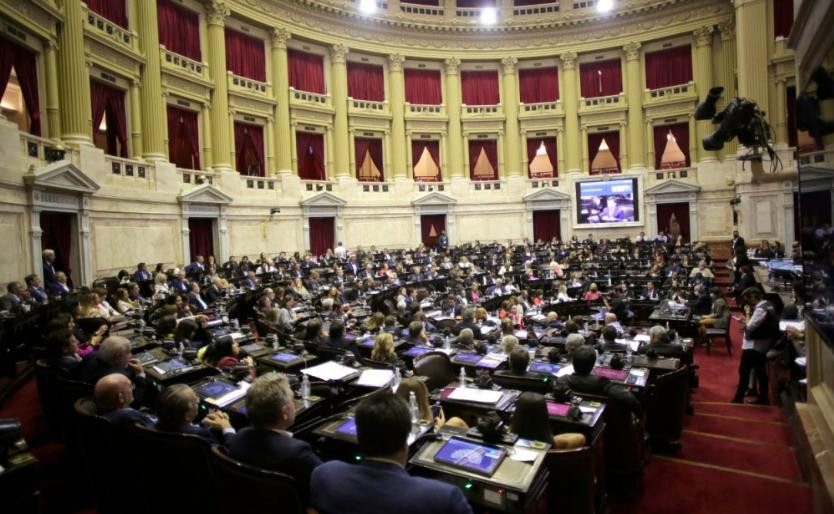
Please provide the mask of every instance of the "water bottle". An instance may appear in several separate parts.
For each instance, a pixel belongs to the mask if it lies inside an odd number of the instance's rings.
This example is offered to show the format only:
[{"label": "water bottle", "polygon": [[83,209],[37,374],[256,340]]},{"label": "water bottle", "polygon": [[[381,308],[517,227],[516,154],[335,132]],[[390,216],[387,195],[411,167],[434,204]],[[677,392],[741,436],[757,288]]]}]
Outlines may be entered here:
[{"label": "water bottle", "polygon": [[418,413],[418,409],[416,397],[415,393],[412,390],[409,394],[409,408],[411,415],[411,421],[414,425],[419,421]]},{"label": "water bottle", "polygon": [[302,400],[308,400],[310,396],[310,389],[311,387],[308,375],[307,374],[303,374],[302,382],[301,387],[301,392]]},{"label": "water bottle", "polygon": [[667,332],[668,332],[670,328],[669,321],[666,321],[665,327]]},{"label": "water bottle", "polygon": [[461,367],[459,377],[459,386],[462,387],[466,387],[466,373],[465,369],[462,365]]},{"label": "water bottle", "polygon": [[399,367],[395,367],[394,372],[394,388],[398,388],[401,382],[402,378],[401,371]]},{"label": "water bottle", "polygon": [[177,346],[177,351],[178,357],[182,357],[184,350],[184,344],[181,342],[179,342]]},{"label": "water bottle", "polygon": [[239,331],[240,330],[240,326],[239,321],[237,318],[233,318],[231,321],[232,327],[235,331]]},{"label": "water bottle", "polygon": [[278,350],[279,346],[279,344],[278,337],[274,334],[272,334],[272,338],[271,345],[273,349],[274,350]]},{"label": "water bottle", "polygon": [[451,341],[449,336],[445,336],[444,339],[444,349],[448,351],[449,350],[451,349]]}]

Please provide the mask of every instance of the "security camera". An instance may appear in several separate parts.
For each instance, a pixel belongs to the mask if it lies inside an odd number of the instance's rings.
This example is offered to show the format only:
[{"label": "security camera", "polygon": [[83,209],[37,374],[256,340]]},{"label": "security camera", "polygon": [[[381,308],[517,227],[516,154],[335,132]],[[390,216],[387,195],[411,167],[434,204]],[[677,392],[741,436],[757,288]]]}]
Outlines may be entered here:
[{"label": "security camera", "polygon": [[280,208],[271,208],[270,210],[270,214],[271,216],[281,212]]}]

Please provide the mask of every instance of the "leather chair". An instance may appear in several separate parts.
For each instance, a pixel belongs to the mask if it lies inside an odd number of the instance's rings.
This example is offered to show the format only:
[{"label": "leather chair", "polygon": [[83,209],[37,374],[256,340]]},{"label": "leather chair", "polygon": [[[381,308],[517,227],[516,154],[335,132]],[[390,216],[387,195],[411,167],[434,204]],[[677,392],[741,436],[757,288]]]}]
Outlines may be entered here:
[{"label": "leather chair", "polygon": [[282,473],[264,469],[242,463],[230,457],[224,448],[215,445],[210,450],[210,468],[215,481],[222,489],[216,497],[219,501],[221,511],[229,513],[234,512],[250,513],[269,512],[276,512],[290,514],[303,513],[305,495],[299,494],[294,478]]},{"label": "leather chair", "polygon": [[688,400],[690,380],[688,366],[683,366],[677,370],[661,375],[647,389],[648,403],[646,428],[651,438],[652,446],[656,449],[669,449],[679,447]]},{"label": "leather chair", "polygon": [[449,356],[444,353],[431,351],[424,354],[414,360],[414,375],[427,376],[426,385],[429,391],[444,387],[455,380],[455,374]]},{"label": "leather chair", "polygon": [[92,396],[94,386],[90,384],[67,378],[62,375],[57,375],[55,381],[57,393],[58,414],[61,432],[58,436],[73,450],[78,441],[73,431],[75,428],[73,422],[75,414],[74,405],[77,400],[84,397]]},{"label": "leather chair", "polygon": [[712,346],[717,339],[722,339],[727,349],[728,355],[732,355],[732,344],[729,329],[730,331],[730,322],[728,321],[726,328],[717,328],[707,327],[705,335],[708,341],[707,348],[707,352],[709,355]]},{"label": "leather chair", "polygon": [[596,485],[595,474],[595,465],[591,446],[584,446],[579,448],[567,450],[550,450],[545,459],[545,464],[550,474],[548,485],[548,502],[549,512],[557,512],[561,514],[593,514],[595,510]]},{"label": "leather chair", "polygon": [[[220,513],[217,497],[223,495],[235,495],[235,490],[225,486],[215,489],[210,467],[210,442],[195,435],[160,431],[153,428],[136,425],[136,429],[129,434],[130,447],[135,448],[139,460],[145,501],[149,512],[197,512],[211,514]],[[163,490],[165,494],[157,494]]]},{"label": "leather chair", "polygon": [[48,427],[53,436],[58,437],[61,432],[61,415],[57,379],[58,375],[62,373],[62,369],[49,365],[44,359],[38,359],[35,363],[35,376],[38,395]]}]

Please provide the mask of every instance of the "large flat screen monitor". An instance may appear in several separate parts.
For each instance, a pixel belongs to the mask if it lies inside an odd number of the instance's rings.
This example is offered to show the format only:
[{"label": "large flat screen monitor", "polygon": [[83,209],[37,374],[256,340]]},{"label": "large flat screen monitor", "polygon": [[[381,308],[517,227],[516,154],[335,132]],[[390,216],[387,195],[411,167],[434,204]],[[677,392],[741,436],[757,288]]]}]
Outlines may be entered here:
[{"label": "large flat screen monitor", "polygon": [[637,190],[637,178],[622,178],[605,180],[581,181],[576,183],[577,205],[577,224],[602,224],[633,223],[639,221]]}]

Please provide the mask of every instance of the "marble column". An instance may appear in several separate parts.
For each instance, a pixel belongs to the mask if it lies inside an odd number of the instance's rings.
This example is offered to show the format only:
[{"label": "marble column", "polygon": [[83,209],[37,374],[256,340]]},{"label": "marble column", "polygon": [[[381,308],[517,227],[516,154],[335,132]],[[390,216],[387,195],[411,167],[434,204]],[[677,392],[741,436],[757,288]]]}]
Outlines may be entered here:
[{"label": "marble column", "polygon": [[222,0],[208,0],[205,4],[207,24],[208,54],[208,64],[214,86],[212,95],[211,120],[212,150],[212,166],[217,171],[232,171],[234,167],[231,155],[233,138],[229,114],[228,87],[225,50],[225,20],[230,14],[230,10]]},{"label": "marble column", "polygon": [[775,96],[773,104],[774,106],[771,116],[771,122],[775,135],[775,144],[781,148],[787,148],[788,144],[787,112],[786,99],[786,81],[785,77],[778,77],[775,82]]},{"label": "marble column", "polygon": [[408,176],[408,163],[406,153],[405,116],[404,78],[403,65],[405,58],[399,54],[388,55],[389,90],[388,95],[392,118],[391,125],[390,143],[391,153],[387,154],[390,160],[391,170],[385,174],[399,180],[405,180]]},{"label": "marble column", "polygon": [[446,104],[449,125],[448,132],[448,176],[455,178],[462,178],[466,176],[463,163],[464,151],[461,121],[461,89],[459,77],[460,59],[455,57],[445,60]]},{"label": "marble column", "polygon": [[293,169],[292,158],[295,149],[291,143],[290,106],[288,68],[287,42],[292,36],[286,29],[275,27],[270,31],[271,53],[272,64],[271,69],[272,80],[277,101],[274,134],[275,162],[278,174],[291,174]]},{"label": "marble column", "polygon": [[588,158],[581,154],[581,149],[586,145],[586,141],[579,138],[586,135],[584,129],[580,135],[578,109],[579,103],[578,80],[576,68],[576,53],[569,52],[561,55],[562,71],[563,82],[562,87],[563,96],[562,100],[565,116],[565,123],[566,173],[587,171],[587,163],[583,169],[583,164]]},{"label": "marble column", "polygon": [[142,123],[141,82],[137,80],[131,80],[129,91],[129,103],[131,120],[130,125],[131,147],[131,155],[135,158],[141,158],[143,154]]},{"label": "marble column", "polygon": [[140,1],[136,3],[137,9],[137,25],[139,37],[139,45],[145,59],[141,76],[142,142],[143,157],[150,160],[166,160],[167,150],[165,146],[165,129],[167,125],[166,105],[162,93],[161,69],[158,28],[157,7],[157,2]]},{"label": "marble column", "polygon": [[771,43],[768,36],[768,30],[772,23],[768,16],[767,0],[734,0],[736,18],[738,94],[756,102],[763,111],[770,112],[768,101],[768,49]]},{"label": "marble column", "polygon": [[333,155],[335,176],[342,178],[351,176],[352,172],[349,163],[350,148],[353,142],[349,140],[348,125],[348,92],[346,58],[349,49],[344,44],[336,44],[331,47],[331,87],[334,105],[333,138],[334,150]]},{"label": "marble column", "polygon": [[[717,25],[720,36],[720,46],[716,84],[724,87],[723,97],[718,104],[718,109],[723,110],[728,100],[737,96],[736,79],[736,45],[735,24],[733,20],[728,20]],[[722,158],[735,157],[738,147],[738,142],[734,139],[726,144],[720,153]],[[698,90],[701,101],[705,96],[707,91]]]},{"label": "marble column", "polygon": [[58,50],[57,67],[61,86],[58,90],[60,102],[61,137],[65,142],[77,145],[92,145],[91,102],[89,76],[85,55],[83,28],[84,16],[80,0],[60,0],[57,5],[63,10],[63,23],[58,33]]},{"label": "marble column", "polygon": [[61,135],[61,126],[60,97],[58,85],[58,66],[56,58],[57,45],[56,42],[50,39],[44,46],[44,56],[46,92],[47,135],[53,139],[58,139]]},{"label": "marble column", "polygon": [[508,176],[521,176],[521,148],[519,128],[519,96],[516,69],[518,61],[516,57],[506,57],[502,59],[503,81],[503,96],[501,100],[503,104],[505,119],[504,154],[504,173]]},{"label": "marble column", "polygon": [[[627,151],[629,168],[640,168],[646,166],[645,158],[646,154],[643,125],[643,104],[642,70],[640,58],[640,42],[630,42],[623,47],[626,58],[626,98],[628,106],[627,117],[627,134],[628,144]],[[621,142],[621,148],[627,148]]]},{"label": "marble column", "polygon": [[[712,40],[713,26],[705,26],[697,29],[693,32],[695,42],[694,57],[694,77],[697,89],[701,94],[702,100],[706,93],[714,84],[712,60]],[[704,137],[712,133],[714,128],[710,120],[697,121],[695,138],[698,143],[697,161],[712,161],[717,160],[716,152],[706,151],[700,143]],[[695,161],[695,154],[690,157]]]}]

